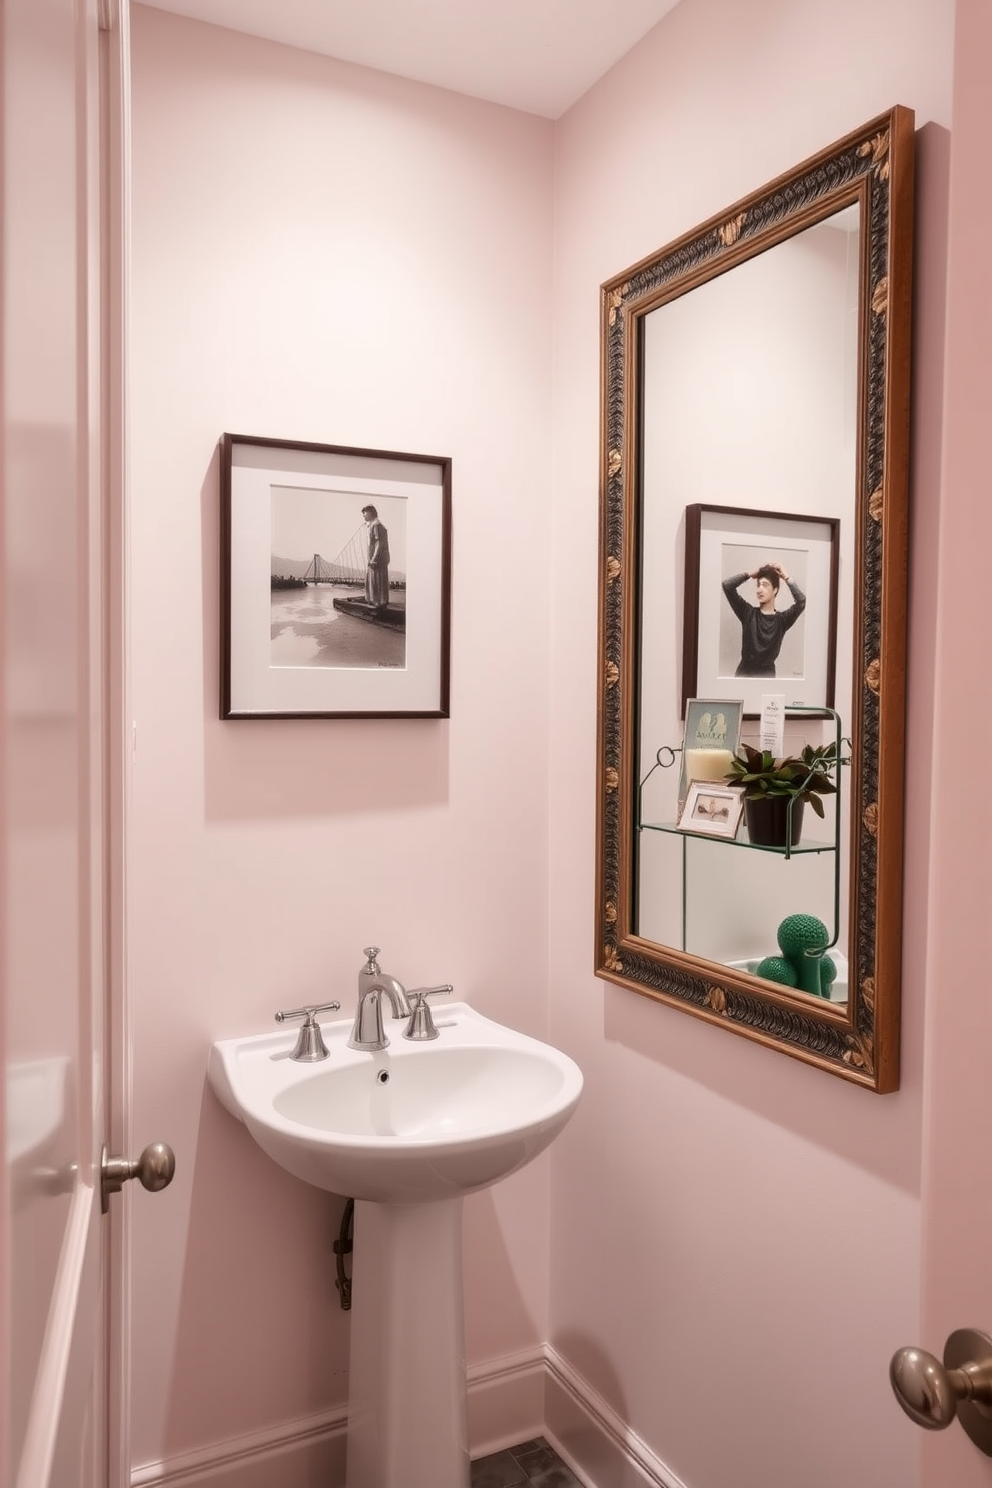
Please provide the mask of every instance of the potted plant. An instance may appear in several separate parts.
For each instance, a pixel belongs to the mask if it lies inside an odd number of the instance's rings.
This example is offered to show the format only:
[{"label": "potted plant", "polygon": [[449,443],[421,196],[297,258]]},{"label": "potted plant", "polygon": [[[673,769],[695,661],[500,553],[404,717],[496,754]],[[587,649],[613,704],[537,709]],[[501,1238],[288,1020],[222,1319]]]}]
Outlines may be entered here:
[{"label": "potted plant", "polygon": [[744,788],[745,819],[750,841],[760,846],[795,847],[800,841],[804,808],[807,802],[821,819],[825,814],[821,795],[836,794],[837,787],[830,777],[838,766],[849,761],[840,758],[837,741],[824,745],[805,745],[799,754],[775,760],[771,752],[758,750],[743,742],[731,765],[727,782]]}]

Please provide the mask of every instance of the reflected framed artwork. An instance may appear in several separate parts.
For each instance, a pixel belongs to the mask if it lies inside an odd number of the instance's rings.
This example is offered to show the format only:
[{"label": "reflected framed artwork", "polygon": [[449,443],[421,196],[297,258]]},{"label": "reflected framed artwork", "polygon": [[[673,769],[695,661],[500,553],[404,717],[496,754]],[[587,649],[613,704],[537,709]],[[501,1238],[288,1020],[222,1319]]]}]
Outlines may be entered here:
[{"label": "reflected framed artwork", "polygon": [[449,717],[451,463],[449,458],[225,434],[221,442],[221,718]]},{"label": "reflected framed artwork", "polygon": [[835,685],[839,519],[697,504],[685,508],[685,595],[682,690],[684,710],[691,697],[720,693],[741,696],[745,718],[759,716],[762,693],[773,689],[785,695],[787,706],[833,708]]},{"label": "reflected framed artwork", "polygon": [[740,743],[742,712],[742,701],[732,698],[694,698],[686,702],[678,802],[679,813],[685,804],[690,782],[694,780],[710,780],[724,783]]},{"label": "reflected framed artwork", "polygon": [[724,786],[708,781],[692,781],[677,824],[680,831],[734,840],[738,831],[744,807],[744,792],[742,787]]}]

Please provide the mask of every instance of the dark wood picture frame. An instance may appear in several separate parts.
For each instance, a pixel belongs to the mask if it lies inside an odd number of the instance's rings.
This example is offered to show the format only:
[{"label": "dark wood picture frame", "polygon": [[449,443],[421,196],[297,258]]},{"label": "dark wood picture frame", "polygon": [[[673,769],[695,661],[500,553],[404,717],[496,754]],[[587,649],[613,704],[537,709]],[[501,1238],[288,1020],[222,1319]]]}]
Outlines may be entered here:
[{"label": "dark wood picture frame", "polygon": [[276,718],[447,718],[449,714],[451,542],[451,459],[443,457],[225,433],[221,441],[221,718],[226,720]]}]

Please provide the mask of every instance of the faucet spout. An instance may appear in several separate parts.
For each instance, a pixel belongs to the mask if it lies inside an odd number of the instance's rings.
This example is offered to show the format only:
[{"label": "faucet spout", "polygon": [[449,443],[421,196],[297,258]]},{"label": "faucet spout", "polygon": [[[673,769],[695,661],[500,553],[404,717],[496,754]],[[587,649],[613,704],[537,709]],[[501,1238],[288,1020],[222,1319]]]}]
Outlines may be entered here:
[{"label": "faucet spout", "polygon": [[382,1013],[382,998],[388,999],[393,1019],[410,1017],[411,1007],[405,987],[394,977],[382,972],[376,959],[380,948],[370,947],[364,950],[367,960],[358,977],[358,1007],[352,1033],[348,1041],[348,1047],[362,1051],[375,1052],[383,1049],[389,1044],[384,1029]]},{"label": "faucet spout", "polygon": [[390,1005],[393,1018],[409,1017],[411,1011],[411,1007],[406,990],[403,985],[395,978],[386,974],[381,974],[376,979],[371,989],[364,990],[376,990],[386,995]]}]

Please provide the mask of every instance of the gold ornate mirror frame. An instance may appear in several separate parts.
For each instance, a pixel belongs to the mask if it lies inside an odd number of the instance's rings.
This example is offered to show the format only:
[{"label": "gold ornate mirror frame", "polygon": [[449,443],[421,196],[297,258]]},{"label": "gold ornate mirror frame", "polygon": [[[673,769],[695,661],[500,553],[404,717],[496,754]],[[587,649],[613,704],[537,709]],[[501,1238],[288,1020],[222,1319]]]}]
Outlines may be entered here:
[{"label": "gold ornate mirror frame", "polygon": [[[601,542],[600,580],[596,975],[881,1093],[898,1088],[902,878],[908,451],[914,132],[912,111],[897,107],[602,285]],[[853,530],[852,717],[844,723],[852,748],[843,788],[849,799],[848,993],[846,1003],[831,1003],[638,934],[639,743],[642,570],[643,367],[645,322],[649,313],[853,204],[858,207],[856,486],[851,503]],[[679,584],[674,554],[664,581]]]}]

